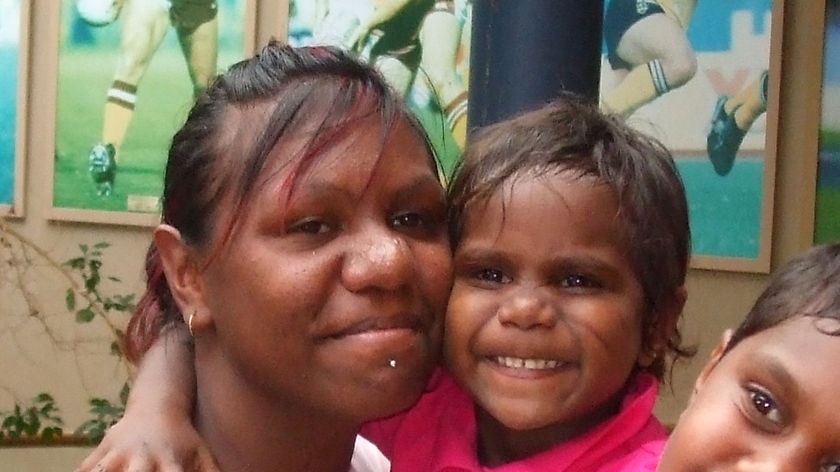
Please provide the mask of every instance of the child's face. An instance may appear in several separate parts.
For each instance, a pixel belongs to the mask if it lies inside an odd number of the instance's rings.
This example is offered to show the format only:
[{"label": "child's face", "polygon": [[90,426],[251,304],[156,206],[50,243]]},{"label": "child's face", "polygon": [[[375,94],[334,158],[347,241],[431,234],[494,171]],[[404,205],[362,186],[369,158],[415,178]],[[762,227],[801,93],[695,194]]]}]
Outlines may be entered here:
[{"label": "child's face", "polygon": [[838,387],[840,383],[840,337],[821,333],[840,328],[840,324],[833,320],[798,317],[744,339],[729,352],[721,357],[725,341],[721,343],[698,378],[692,398],[669,439],[659,467],[659,472],[698,471],[840,471],[840,411],[838,407]]},{"label": "child's face", "polygon": [[537,442],[553,443],[582,432],[615,411],[620,390],[626,383],[640,355],[643,290],[631,265],[623,220],[617,216],[617,202],[612,190],[590,178],[576,179],[565,172],[533,178],[529,176],[499,190],[484,207],[480,202],[467,208],[462,239],[455,252],[455,278],[446,318],[445,353],[451,371],[474,396],[485,418],[480,424],[482,440],[494,434],[487,429],[495,429],[500,435],[539,429]]}]

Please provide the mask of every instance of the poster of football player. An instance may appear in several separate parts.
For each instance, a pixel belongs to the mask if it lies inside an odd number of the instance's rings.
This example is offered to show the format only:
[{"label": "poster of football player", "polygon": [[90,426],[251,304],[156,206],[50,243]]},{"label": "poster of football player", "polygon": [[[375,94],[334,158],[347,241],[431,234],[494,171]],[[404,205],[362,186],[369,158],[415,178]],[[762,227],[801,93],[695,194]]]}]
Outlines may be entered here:
[{"label": "poster of football player", "polygon": [[466,136],[468,65],[471,11],[468,0],[291,0],[289,15],[289,42],[295,45],[324,44],[338,46],[352,51],[378,68],[393,87],[402,92],[412,108],[426,127],[446,172],[450,171],[459,158]]},{"label": "poster of football player", "polygon": [[162,190],[163,170],[171,137],[185,118],[195,96],[204,89],[220,70],[252,53],[254,46],[254,0],[61,0],[59,18],[56,115],[51,217],[55,219],[125,224],[153,224],[158,214],[158,199]]},{"label": "poster of football player", "polygon": [[3,14],[0,18],[0,69],[4,71],[0,78],[0,145],[0,216],[23,216],[23,195],[25,144],[26,93],[28,62],[27,57],[28,52],[29,0],[0,0],[0,10]]},{"label": "poster of football player", "polygon": [[627,117],[630,123],[662,140],[674,154],[688,193],[692,228],[693,266],[701,268],[762,272],[769,271],[770,234],[773,199],[778,91],[778,71],[781,64],[782,0],[607,0],[605,4],[604,31],[600,102],[604,109]]}]

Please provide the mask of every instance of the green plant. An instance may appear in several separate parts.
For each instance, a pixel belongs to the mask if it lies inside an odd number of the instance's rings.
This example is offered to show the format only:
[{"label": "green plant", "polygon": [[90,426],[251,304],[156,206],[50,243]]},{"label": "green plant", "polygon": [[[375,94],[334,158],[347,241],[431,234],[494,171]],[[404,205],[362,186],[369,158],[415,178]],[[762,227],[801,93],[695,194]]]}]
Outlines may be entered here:
[{"label": "green plant", "polygon": [[75,434],[86,436],[93,443],[99,443],[102,439],[107,429],[114,424],[123,416],[129,391],[129,384],[126,382],[121,389],[119,397],[119,403],[115,404],[106,399],[100,398],[92,398],[89,400],[90,410],[94,417],[85,421],[76,429]]},{"label": "green plant", "polygon": [[[59,264],[42,248],[9,226],[0,217],[0,256],[4,269],[10,272],[25,300],[30,303],[29,314],[36,317],[42,316],[32,300],[37,297],[27,290],[24,275],[31,266],[44,266],[59,272],[67,283],[64,299],[66,309],[72,314],[77,323],[88,324],[95,320],[103,322],[112,335],[110,353],[118,358],[125,368],[127,380],[130,375],[123,351],[124,332],[121,327],[122,323],[113,321],[111,315],[130,315],[134,308],[135,294],[105,294],[101,283],[106,280],[117,283],[122,280],[102,274],[103,251],[109,247],[108,243],[100,242],[90,246],[82,243],[78,247],[81,254]],[[33,398],[30,405],[15,404],[10,411],[0,411],[0,444],[24,441],[49,444],[66,437],[63,430],[64,422],[53,396],[43,391]],[[73,431],[77,440],[98,443],[104,435],[105,431],[123,415],[129,389],[128,379],[122,386],[116,402],[100,397],[93,397],[88,400],[90,417]]]},{"label": "green plant", "polygon": [[[68,311],[75,312],[75,320],[80,323],[88,323],[92,321],[98,316],[106,322],[114,336],[111,346],[111,353],[120,357],[123,356],[122,344],[124,337],[124,332],[111,322],[106,313],[114,311],[130,314],[134,307],[135,294],[115,295],[108,296],[101,294],[100,285],[103,279],[100,269],[102,265],[103,250],[109,247],[109,243],[101,242],[90,246],[83,244],[78,245],[82,255],[67,260],[64,265],[75,271],[83,280],[82,289],[78,286],[68,287],[65,297],[65,304]],[[83,307],[77,309],[77,294],[81,294],[85,303]],[[107,279],[117,283],[122,281],[115,277],[108,276]]]},{"label": "green plant", "polygon": [[36,437],[40,437],[41,442],[48,444],[53,442],[63,434],[63,420],[52,396],[47,393],[41,393],[32,399],[32,405],[26,407],[16,404],[11,412],[0,412],[1,421],[0,426],[0,439],[7,439],[16,440]]}]

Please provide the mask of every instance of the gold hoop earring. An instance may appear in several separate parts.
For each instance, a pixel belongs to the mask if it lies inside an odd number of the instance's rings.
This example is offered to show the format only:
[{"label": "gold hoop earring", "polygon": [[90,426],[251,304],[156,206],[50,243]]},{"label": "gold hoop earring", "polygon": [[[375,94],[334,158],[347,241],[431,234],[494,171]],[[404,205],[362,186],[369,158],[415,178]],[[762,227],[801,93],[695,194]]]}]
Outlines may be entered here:
[{"label": "gold hoop earring", "polygon": [[196,310],[189,316],[188,321],[188,329],[191,337],[194,337],[193,326],[192,326],[194,318],[196,314]]}]

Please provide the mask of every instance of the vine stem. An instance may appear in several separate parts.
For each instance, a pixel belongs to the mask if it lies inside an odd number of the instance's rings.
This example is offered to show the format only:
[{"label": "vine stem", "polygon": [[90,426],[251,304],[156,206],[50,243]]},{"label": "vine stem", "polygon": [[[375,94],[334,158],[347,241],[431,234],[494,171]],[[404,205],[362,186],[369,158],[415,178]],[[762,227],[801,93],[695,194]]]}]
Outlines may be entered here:
[{"label": "vine stem", "polygon": [[[94,295],[82,289],[81,285],[76,279],[71,271],[63,264],[57,261],[39,245],[25,235],[14,229],[2,218],[0,218],[0,232],[8,235],[15,239],[18,243],[33,251],[39,256],[51,267],[59,272],[67,281],[74,292],[81,295],[88,303],[98,317],[101,318],[115,339],[119,340],[119,329],[106,314],[105,310]],[[131,378],[131,368],[122,356],[119,357],[128,377]]]}]

